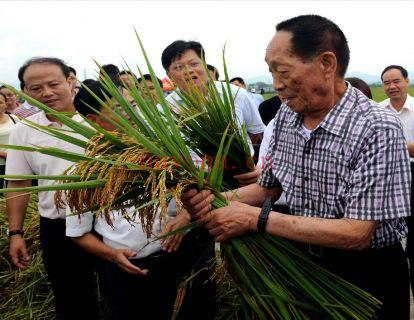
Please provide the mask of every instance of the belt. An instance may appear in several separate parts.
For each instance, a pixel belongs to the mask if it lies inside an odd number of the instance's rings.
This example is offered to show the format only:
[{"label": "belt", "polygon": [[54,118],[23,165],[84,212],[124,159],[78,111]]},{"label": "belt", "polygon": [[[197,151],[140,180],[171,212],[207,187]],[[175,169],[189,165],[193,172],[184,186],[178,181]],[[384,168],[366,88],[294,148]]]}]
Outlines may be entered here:
[{"label": "belt", "polygon": [[129,259],[131,263],[138,267],[142,269],[147,269],[147,268],[166,260],[167,258],[167,254],[163,251],[161,250],[142,258],[135,258]]}]

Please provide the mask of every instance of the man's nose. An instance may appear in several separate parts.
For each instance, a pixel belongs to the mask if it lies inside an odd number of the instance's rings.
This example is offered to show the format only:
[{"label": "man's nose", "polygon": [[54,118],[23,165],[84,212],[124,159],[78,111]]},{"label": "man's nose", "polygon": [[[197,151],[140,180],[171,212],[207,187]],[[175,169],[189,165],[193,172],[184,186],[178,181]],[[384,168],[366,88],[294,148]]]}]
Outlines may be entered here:
[{"label": "man's nose", "polygon": [[273,88],[278,92],[283,91],[285,88],[285,84],[281,81],[275,77],[273,77]]},{"label": "man's nose", "polygon": [[46,96],[50,96],[54,93],[53,92],[50,87],[47,86],[43,88],[42,95],[43,96],[48,97]]}]

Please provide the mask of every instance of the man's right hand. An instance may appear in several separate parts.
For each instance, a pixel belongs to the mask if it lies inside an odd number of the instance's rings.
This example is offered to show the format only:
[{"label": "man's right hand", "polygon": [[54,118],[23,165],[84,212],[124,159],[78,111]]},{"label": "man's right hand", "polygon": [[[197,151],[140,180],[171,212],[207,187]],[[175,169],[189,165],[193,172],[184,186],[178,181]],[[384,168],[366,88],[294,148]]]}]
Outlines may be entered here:
[{"label": "man's right hand", "polygon": [[25,242],[21,235],[15,235],[10,237],[10,244],[9,253],[12,260],[13,264],[17,266],[18,268],[23,270],[28,268],[30,265],[30,259],[26,246]]},{"label": "man's right hand", "polygon": [[212,210],[212,203],[215,197],[210,190],[203,190],[200,192],[193,188],[187,190],[182,194],[181,199],[187,211],[189,212],[193,219],[199,219],[205,214]]}]

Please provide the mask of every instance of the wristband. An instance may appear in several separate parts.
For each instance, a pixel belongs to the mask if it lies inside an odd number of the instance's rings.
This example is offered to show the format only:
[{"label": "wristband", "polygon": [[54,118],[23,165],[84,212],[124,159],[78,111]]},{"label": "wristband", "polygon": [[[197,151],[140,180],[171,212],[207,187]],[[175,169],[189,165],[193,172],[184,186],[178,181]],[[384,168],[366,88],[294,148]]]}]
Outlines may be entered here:
[{"label": "wristband", "polygon": [[257,227],[257,231],[260,233],[265,233],[266,231],[266,227],[270,211],[271,211],[272,206],[272,202],[271,197],[267,197],[264,203],[260,214],[258,220]]},{"label": "wristband", "polygon": [[7,230],[7,234],[8,238],[9,238],[15,235],[19,235],[23,236],[24,235],[24,231],[20,229],[16,229],[18,230]]}]

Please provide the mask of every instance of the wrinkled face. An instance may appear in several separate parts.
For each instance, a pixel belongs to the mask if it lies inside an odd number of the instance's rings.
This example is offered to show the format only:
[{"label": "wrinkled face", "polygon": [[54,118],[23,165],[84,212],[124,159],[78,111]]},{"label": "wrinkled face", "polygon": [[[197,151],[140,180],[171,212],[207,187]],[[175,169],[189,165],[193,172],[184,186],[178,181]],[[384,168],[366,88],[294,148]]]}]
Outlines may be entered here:
[{"label": "wrinkled face", "polygon": [[12,91],[6,88],[2,88],[0,91],[2,93],[7,97],[7,101],[6,106],[7,104],[7,109],[11,111],[12,110],[16,107],[17,107],[16,96]]},{"label": "wrinkled face", "polygon": [[182,91],[188,92],[190,86],[195,85],[203,90],[208,79],[208,77],[204,69],[202,61],[194,50],[187,50],[180,57],[175,59],[170,66],[167,71],[168,75],[176,84]]},{"label": "wrinkled face", "polygon": [[327,102],[328,94],[332,97],[334,93],[332,80],[328,80],[323,71],[323,66],[318,55],[309,61],[304,61],[294,53],[291,48],[291,32],[283,31],[278,31],[270,42],[266,50],[265,60],[268,65],[273,78],[273,85],[279,96],[282,101],[295,112],[309,114],[324,107]]},{"label": "wrinkled face", "polygon": [[0,114],[3,114],[6,110],[6,106],[7,108],[5,98],[1,95],[0,96]]},{"label": "wrinkled face", "polygon": [[409,83],[409,79],[404,77],[399,69],[390,69],[384,73],[382,79],[384,90],[388,97],[392,100],[396,100],[405,99],[407,95]]},{"label": "wrinkled face", "polygon": [[23,78],[25,85],[24,91],[31,97],[41,102],[51,108],[57,111],[74,111],[71,92],[72,88],[72,83],[67,79],[58,65],[47,63],[38,63],[29,66],[24,73]]}]

